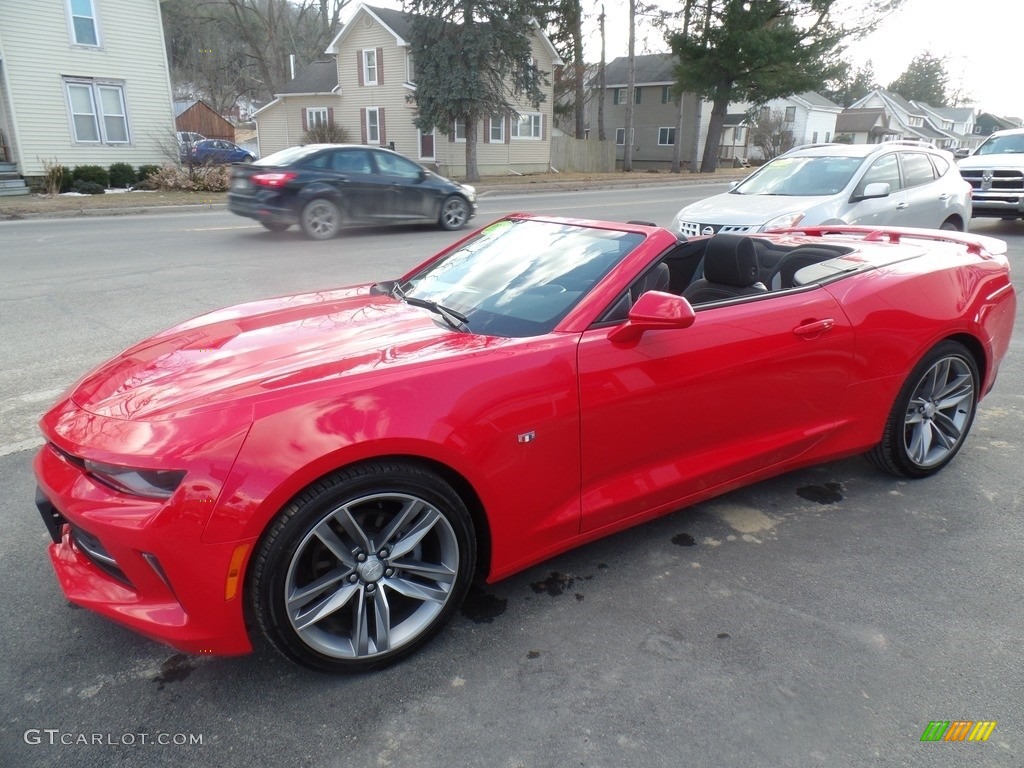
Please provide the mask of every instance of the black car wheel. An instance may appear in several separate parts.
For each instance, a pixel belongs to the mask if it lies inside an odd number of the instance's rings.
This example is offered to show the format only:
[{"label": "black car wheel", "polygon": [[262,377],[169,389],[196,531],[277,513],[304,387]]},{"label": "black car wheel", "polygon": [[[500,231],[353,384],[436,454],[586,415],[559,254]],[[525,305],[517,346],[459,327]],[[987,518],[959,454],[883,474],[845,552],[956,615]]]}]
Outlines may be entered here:
[{"label": "black car wheel", "polygon": [[329,200],[321,198],[316,198],[307,203],[302,210],[300,221],[304,233],[309,237],[316,240],[323,240],[330,239],[336,236],[340,230],[341,224],[341,213],[336,204]]},{"label": "black car wheel", "polygon": [[250,609],[265,637],[278,651],[299,664],[327,673],[359,671],[386,666],[416,650],[444,625],[464,598],[475,566],[476,544],[468,510],[452,486],[419,465],[394,462],[373,462],[342,470],[315,483],[299,495],[274,519],[253,559],[249,584]]},{"label": "black car wheel", "polygon": [[978,399],[979,377],[977,366],[970,352],[959,342],[947,341],[939,344],[922,359],[907,378],[890,413],[881,442],[866,455],[878,467],[894,474],[916,478],[931,476],[952,460],[962,446],[972,425]]},{"label": "black car wheel", "polygon": [[283,232],[290,228],[290,224],[284,223],[260,221],[261,225],[271,232]]},{"label": "black car wheel", "polygon": [[451,195],[443,201],[440,211],[439,221],[439,225],[443,230],[452,231],[461,229],[469,219],[470,210],[469,205],[465,198],[458,195]]}]

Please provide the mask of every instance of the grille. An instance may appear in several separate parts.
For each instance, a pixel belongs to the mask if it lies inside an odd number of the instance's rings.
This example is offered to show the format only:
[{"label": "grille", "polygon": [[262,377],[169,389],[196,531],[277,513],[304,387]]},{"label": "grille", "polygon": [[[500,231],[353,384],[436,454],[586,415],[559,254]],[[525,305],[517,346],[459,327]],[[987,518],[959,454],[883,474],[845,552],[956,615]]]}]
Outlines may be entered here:
[{"label": "grille", "polygon": [[705,228],[709,227],[714,230],[714,233],[738,233],[754,231],[758,228],[753,225],[719,225],[705,224],[694,222],[680,222],[679,227],[680,234],[689,237],[693,237],[700,236]]},{"label": "grille", "polygon": [[134,588],[134,586],[120,568],[115,560],[105,549],[98,538],[76,526],[71,525],[71,538],[77,549],[98,568],[127,586]]},{"label": "grille", "polygon": [[[961,176],[970,183],[974,191],[989,192],[1024,192],[1024,172],[1015,170],[978,170],[961,170]],[[982,188],[986,185],[982,175],[992,174],[987,189]]]}]

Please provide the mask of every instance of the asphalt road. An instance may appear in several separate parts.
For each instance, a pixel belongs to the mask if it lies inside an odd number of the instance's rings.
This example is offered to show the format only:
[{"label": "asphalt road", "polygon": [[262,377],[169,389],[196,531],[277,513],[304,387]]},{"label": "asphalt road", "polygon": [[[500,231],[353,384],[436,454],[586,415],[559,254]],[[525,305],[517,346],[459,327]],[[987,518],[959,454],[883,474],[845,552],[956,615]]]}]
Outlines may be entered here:
[{"label": "asphalt road", "polygon": [[[1024,665],[1021,658],[1024,526],[1020,473],[1024,416],[1024,329],[1021,322],[995,391],[981,407],[971,438],[955,462],[929,481],[903,482],[879,473],[858,458],[766,481],[566,554],[474,594],[452,625],[418,655],[387,671],[337,679],[306,672],[274,656],[221,659],[184,657],[64,602],[45,554],[47,536],[32,504],[34,419],[77,375],[144,335],[216,306],[264,296],[393,276],[453,239],[429,228],[353,232],[329,243],[310,243],[294,233],[272,235],[224,212],[0,223],[0,325],[5,363],[0,368],[0,574],[0,766],[475,766],[501,768],[649,766],[1018,766],[1024,763]],[[680,187],[484,199],[478,222],[518,209],[667,223],[678,206],[718,188]],[[919,738],[930,720],[997,720],[988,743],[922,743]],[[1024,293],[1024,223],[974,221],[973,230],[1009,240],[1019,294]]]}]

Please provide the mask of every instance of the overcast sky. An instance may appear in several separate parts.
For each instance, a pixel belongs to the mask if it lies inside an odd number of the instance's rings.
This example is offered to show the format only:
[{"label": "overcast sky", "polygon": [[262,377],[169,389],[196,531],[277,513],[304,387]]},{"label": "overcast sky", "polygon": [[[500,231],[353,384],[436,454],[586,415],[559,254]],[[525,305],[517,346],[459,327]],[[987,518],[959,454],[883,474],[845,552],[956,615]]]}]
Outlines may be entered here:
[{"label": "overcast sky", "polygon": [[[1024,117],[1024,95],[1019,58],[1024,51],[1024,0],[904,0],[903,7],[870,36],[849,46],[848,57],[852,64],[859,67],[871,59],[878,83],[885,87],[905,70],[914,57],[925,51],[945,59],[951,90],[960,90],[974,97],[976,108],[1004,116]],[[596,17],[603,2],[606,14],[606,56],[608,61],[628,53],[628,4],[622,0],[583,0],[585,10],[592,11],[584,29],[587,39],[586,60],[596,62],[600,58],[600,42]],[[637,53],[660,53],[668,50],[662,36],[640,25]],[[401,9],[401,0],[371,0],[367,4]],[[663,2],[665,8],[677,6],[678,2]],[[348,13],[354,12],[357,2],[353,2]]]}]

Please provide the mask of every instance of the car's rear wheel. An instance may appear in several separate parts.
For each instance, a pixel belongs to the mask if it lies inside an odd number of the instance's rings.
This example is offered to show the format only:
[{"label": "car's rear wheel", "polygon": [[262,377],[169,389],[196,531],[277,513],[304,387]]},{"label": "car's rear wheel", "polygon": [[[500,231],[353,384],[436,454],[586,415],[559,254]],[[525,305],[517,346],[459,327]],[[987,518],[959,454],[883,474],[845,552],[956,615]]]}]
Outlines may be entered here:
[{"label": "car's rear wheel", "polygon": [[465,198],[458,195],[451,195],[443,201],[440,211],[439,220],[439,225],[443,230],[452,231],[461,229],[469,219],[470,210],[469,205]]},{"label": "car's rear wheel", "polygon": [[249,595],[251,609],[266,638],[283,654],[303,666],[326,672],[359,671],[389,665],[417,649],[445,624],[465,596],[475,565],[476,545],[469,513],[455,490],[438,476],[413,463],[372,462],[337,472],[311,485],[276,517],[253,558]]},{"label": "car's rear wheel", "polygon": [[974,358],[961,343],[946,340],[933,348],[918,364],[907,378],[891,410],[881,442],[866,455],[877,466],[894,474],[917,478],[932,475],[951,461],[963,445],[972,424],[978,400],[979,374]]},{"label": "car's rear wheel", "polygon": [[304,233],[311,239],[320,240],[330,239],[338,235],[341,227],[341,213],[336,203],[324,198],[317,198],[310,201],[303,207],[300,218],[300,223]]},{"label": "car's rear wheel", "polygon": [[282,232],[287,230],[290,226],[290,224],[285,223],[261,221],[262,226],[272,232]]}]

